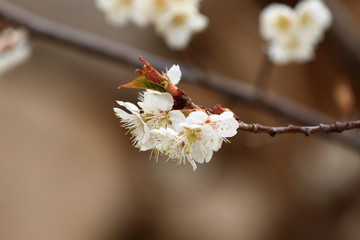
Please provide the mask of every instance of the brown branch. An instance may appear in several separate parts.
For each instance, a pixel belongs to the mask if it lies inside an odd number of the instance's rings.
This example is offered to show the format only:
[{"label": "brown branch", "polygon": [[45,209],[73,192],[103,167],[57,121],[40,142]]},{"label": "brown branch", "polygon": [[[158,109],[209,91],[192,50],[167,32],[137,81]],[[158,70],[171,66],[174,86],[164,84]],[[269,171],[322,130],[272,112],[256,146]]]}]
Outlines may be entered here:
[{"label": "brown branch", "polygon": [[[62,24],[51,21],[5,1],[0,1],[0,15],[26,27],[35,34],[76,47],[101,56],[116,60],[133,67],[138,67],[139,63],[137,57],[141,55],[145,58],[151,60],[153,66],[158,69],[162,69],[166,66],[172,66],[174,61],[162,57],[118,42],[112,41],[78,29],[71,28]],[[246,102],[255,106],[260,106],[275,113],[304,125],[316,125],[320,122],[330,123],[336,121],[331,118],[323,114],[269,91],[266,95],[253,86],[244,82],[210,71],[205,72],[193,67],[182,64],[180,64],[185,81],[202,85],[231,96],[236,97]],[[359,134],[352,134],[342,135],[328,135],[326,136],[352,147],[357,150],[360,150],[360,139]]]},{"label": "brown branch", "polygon": [[343,122],[337,122],[333,124],[320,124],[316,126],[299,126],[289,125],[285,127],[274,127],[266,126],[258,124],[248,124],[240,121],[240,125],[239,130],[255,133],[266,133],[273,137],[279,134],[302,133],[309,137],[311,134],[326,133],[340,133],[347,130],[360,129],[360,120],[355,121]]}]

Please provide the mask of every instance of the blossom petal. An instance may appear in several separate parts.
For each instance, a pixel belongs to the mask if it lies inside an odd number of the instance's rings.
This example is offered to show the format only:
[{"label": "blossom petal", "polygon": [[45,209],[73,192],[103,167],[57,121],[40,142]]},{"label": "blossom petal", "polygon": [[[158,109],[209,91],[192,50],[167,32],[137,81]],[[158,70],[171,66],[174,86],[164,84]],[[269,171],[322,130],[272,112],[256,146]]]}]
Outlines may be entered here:
[{"label": "blossom petal", "polygon": [[187,117],[185,122],[189,124],[201,124],[205,123],[205,122],[208,118],[208,116],[205,112],[201,111],[196,111],[191,113],[190,113],[188,117]]},{"label": "blossom petal", "polygon": [[175,130],[176,131],[180,132],[182,128],[180,125],[182,123],[184,123],[186,118],[184,114],[179,110],[175,110],[170,112],[169,113],[169,118],[172,123],[172,126]]},{"label": "blossom petal", "polygon": [[320,41],[323,38],[324,32],[330,25],[332,21],[332,15],[330,11],[322,1],[318,0],[304,0],[306,1],[301,1],[296,5],[295,10],[298,19],[299,31],[301,31],[301,35],[306,38],[310,41],[316,43]]},{"label": "blossom petal", "polygon": [[152,147],[154,147],[152,142],[150,141],[145,141],[140,147],[140,151],[146,151],[152,149],[154,148]]},{"label": "blossom petal", "polygon": [[200,15],[196,15],[192,16],[190,20],[189,21],[189,26],[195,31],[201,31],[207,27],[208,23],[208,18],[206,16],[202,15],[198,14]]},{"label": "blossom petal", "polygon": [[138,105],[143,109],[145,113],[157,113],[171,110],[173,105],[173,97],[168,93],[163,93],[152,91],[146,91],[145,93],[144,91],[142,98],[142,102],[138,102]]},{"label": "blossom petal", "polygon": [[132,113],[140,113],[140,109],[134,104],[129,102],[117,101],[116,101],[119,105],[124,107]]},{"label": "blossom petal", "polygon": [[124,119],[130,119],[130,115],[131,117],[132,115],[128,113],[121,109],[117,108],[113,108],[114,111],[116,116],[119,118]]},{"label": "blossom petal", "polygon": [[268,55],[273,62],[277,64],[287,64],[291,62],[298,62],[300,63],[308,61],[314,58],[314,44],[306,40],[298,37],[294,36],[293,37],[279,41],[274,41],[269,44]]},{"label": "blossom petal", "polygon": [[301,1],[296,5],[295,10],[298,15],[303,16],[306,14],[309,18],[303,20],[310,20],[308,21],[303,21],[299,23],[306,24],[306,23],[311,24],[306,27],[312,27],[310,26],[312,25],[321,28],[318,30],[322,30],[329,27],[332,21],[332,15],[330,11],[324,3],[323,1],[317,0],[303,0],[305,1]]},{"label": "blossom petal", "polygon": [[[191,153],[192,159],[197,162],[202,164],[203,162],[204,164],[205,159],[205,155],[204,150],[198,147],[193,147]],[[212,152],[211,150],[210,152]]]},{"label": "blossom petal", "polygon": [[207,155],[205,157],[205,162],[207,163],[211,161],[209,160],[211,160],[213,155],[213,151],[209,151]]},{"label": "blossom petal", "polygon": [[188,29],[184,29],[180,28],[181,29],[172,29],[167,32],[164,33],[165,40],[168,46],[173,49],[179,49],[179,50],[183,49],[187,46],[191,39],[192,33]]},{"label": "blossom petal", "polygon": [[173,65],[167,72],[168,78],[169,76],[171,83],[172,81],[172,84],[176,85],[180,82],[182,73],[181,72],[179,65]]}]

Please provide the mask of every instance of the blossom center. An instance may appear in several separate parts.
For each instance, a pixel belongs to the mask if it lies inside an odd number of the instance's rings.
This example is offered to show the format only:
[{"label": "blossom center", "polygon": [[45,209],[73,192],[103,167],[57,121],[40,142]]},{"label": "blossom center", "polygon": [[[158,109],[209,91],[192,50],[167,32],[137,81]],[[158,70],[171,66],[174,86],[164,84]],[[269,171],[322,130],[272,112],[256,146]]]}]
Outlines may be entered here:
[{"label": "blossom center", "polygon": [[171,21],[173,25],[178,26],[184,25],[186,23],[187,19],[187,15],[183,14],[177,14],[179,15],[175,15],[172,20],[173,21]]},{"label": "blossom center", "polygon": [[281,15],[278,19],[276,25],[277,23],[278,28],[282,31],[284,32],[288,32],[290,28],[290,25],[291,23],[289,18],[283,15]]},{"label": "blossom center", "polygon": [[155,6],[156,11],[160,12],[165,9],[166,5],[166,0],[155,0],[154,6]]},{"label": "blossom center", "polygon": [[115,7],[119,8],[123,6],[130,6],[132,4],[133,0],[118,0],[114,2]]},{"label": "blossom center", "polygon": [[305,26],[310,26],[313,22],[313,20],[310,14],[306,13],[302,14],[302,15],[300,19],[301,24]]}]

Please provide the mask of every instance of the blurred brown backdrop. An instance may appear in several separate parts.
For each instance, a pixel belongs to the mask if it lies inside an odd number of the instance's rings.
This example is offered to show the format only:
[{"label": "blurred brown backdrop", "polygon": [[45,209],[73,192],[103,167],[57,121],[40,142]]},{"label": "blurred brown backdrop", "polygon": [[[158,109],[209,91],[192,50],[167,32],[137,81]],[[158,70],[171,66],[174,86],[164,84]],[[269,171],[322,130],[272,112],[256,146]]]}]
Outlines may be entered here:
[{"label": "blurred brown backdrop", "polygon": [[[137,91],[115,89],[118,85],[134,78],[134,69],[36,37],[33,41],[33,55],[30,61],[0,79],[0,239],[13,240],[171,239],[243,240],[316,240],[360,240],[360,157],[358,152],[322,138],[293,135],[273,137],[240,133],[221,149],[208,164],[200,166],[194,173],[189,165],[181,167],[149,160],[149,153],[139,152],[131,146],[131,142],[113,114],[114,100],[136,101]],[[254,81],[262,59],[264,44],[258,34],[258,14],[269,1],[237,0],[204,0],[201,11],[210,18],[210,26],[206,31],[196,36],[187,50],[182,52],[171,52],[151,28],[141,29],[131,26],[116,29],[106,23],[101,12],[96,9],[93,1],[79,0],[11,0],[11,2],[53,20],[180,61],[206,69],[212,69],[250,83]],[[335,51],[336,45],[329,37],[319,47],[316,60],[308,64],[277,67],[271,72],[271,89],[282,95],[340,119],[341,111],[335,107],[333,93],[336,80],[349,77],[346,67]],[[181,83],[181,87],[197,102],[209,106],[219,103],[232,109],[245,121],[276,125],[287,124],[288,120],[271,114],[264,109],[251,107],[240,101],[199,86]],[[355,17],[360,10],[359,3],[349,0],[344,3]]]}]

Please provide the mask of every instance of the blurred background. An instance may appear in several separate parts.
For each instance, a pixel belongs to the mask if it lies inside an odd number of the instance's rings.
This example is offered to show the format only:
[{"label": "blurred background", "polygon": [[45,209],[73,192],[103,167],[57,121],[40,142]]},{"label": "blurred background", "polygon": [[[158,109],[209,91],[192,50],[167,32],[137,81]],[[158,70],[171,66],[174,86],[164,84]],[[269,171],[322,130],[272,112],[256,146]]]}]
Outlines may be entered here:
[{"label": "blurred background", "polygon": [[[199,165],[197,171],[193,172],[190,165],[182,166],[149,160],[149,152],[137,152],[114,114],[115,100],[136,102],[137,90],[116,89],[119,84],[131,81],[136,76],[133,68],[39,37],[32,38],[33,52],[31,60],[0,78],[0,240],[132,240],[139,239],[270,240],[360,240],[360,158],[359,151],[339,143],[315,136],[287,135],[274,137],[241,132],[217,152],[209,164]],[[262,61],[265,45],[258,33],[258,16],[262,8],[273,1],[257,0],[203,0],[200,11],[209,17],[210,24],[206,31],[195,36],[187,50],[175,52],[168,49],[161,38],[156,35],[152,27],[140,28],[131,25],[121,28],[110,26],[91,0],[9,0],[8,1],[49,19],[110,39],[184,63],[204,69],[210,69],[249,83],[254,83]],[[345,97],[360,99],[357,87],[359,70],[351,57],[339,44],[346,37],[331,29],[317,50],[316,60],[306,64],[292,64],[273,68],[269,77],[271,90],[290,99],[327,114],[338,120],[346,120],[349,112],[340,105],[336,89],[345,84]],[[196,103],[209,106],[219,103],[230,108],[246,122],[273,125],[289,124],[289,120],[268,111],[202,86],[183,82],[179,84]],[[341,1],[354,23],[360,26],[360,1]],[[352,107],[353,119],[359,118],[356,108]],[[291,5],[297,1],[283,1]],[[358,27],[349,32],[360,31]]]}]

